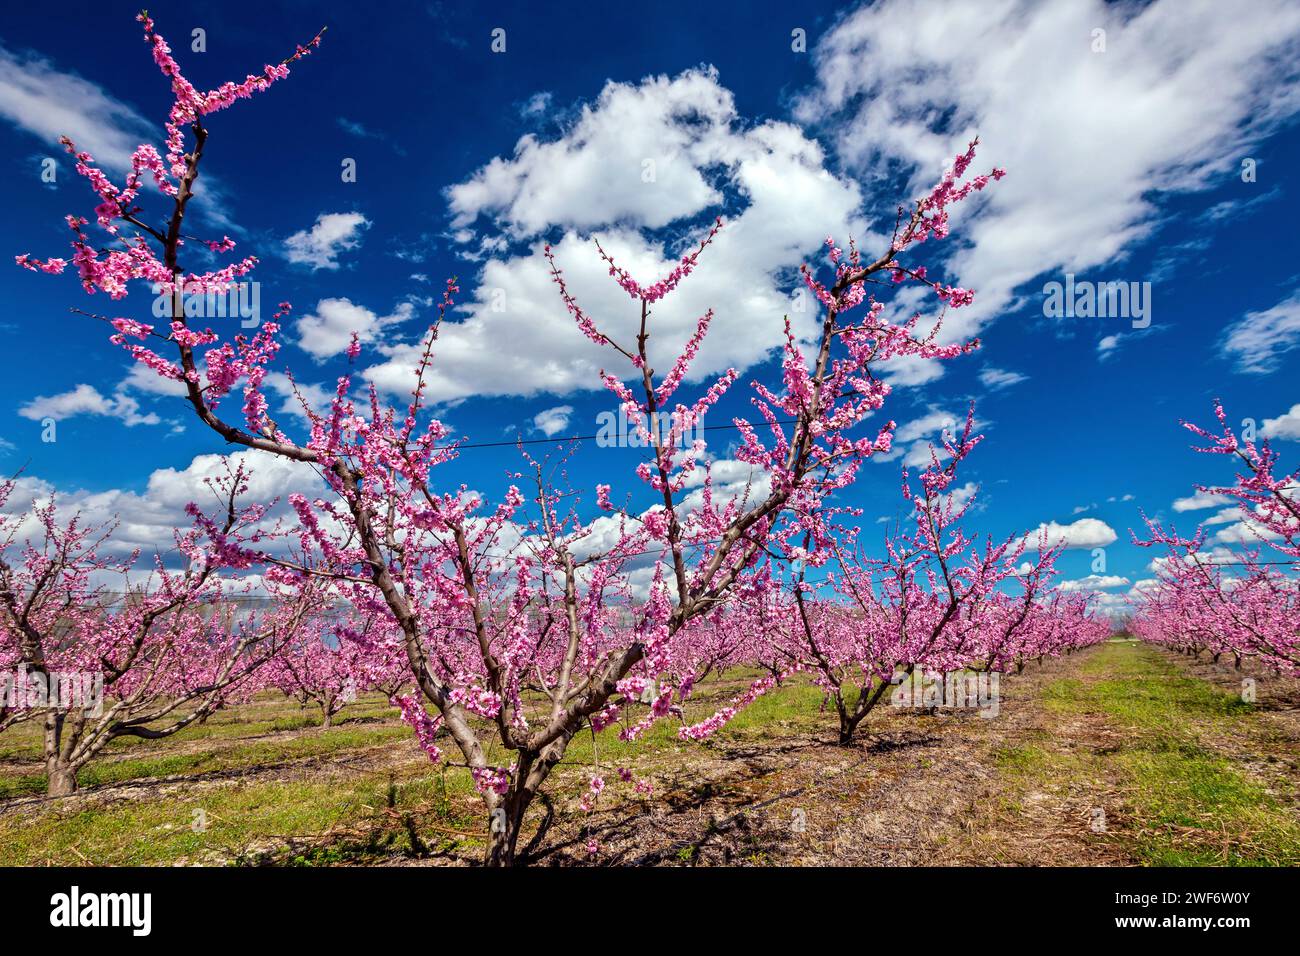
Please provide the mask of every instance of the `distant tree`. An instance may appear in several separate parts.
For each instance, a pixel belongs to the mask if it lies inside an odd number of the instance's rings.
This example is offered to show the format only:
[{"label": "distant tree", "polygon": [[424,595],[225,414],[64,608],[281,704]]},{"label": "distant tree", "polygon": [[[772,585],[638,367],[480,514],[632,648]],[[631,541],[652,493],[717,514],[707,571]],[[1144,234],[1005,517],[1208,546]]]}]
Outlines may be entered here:
[{"label": "distant tree", "polygon": [[[195,529],[175,533],[177,547],[191,562],[184,572],[168,571],[159,558],[150,572],[139,572],[136,553],[119,562],[105,557],[113,527],[89,528],[77,516],[61,523],[53,500],[26,512],[0,514],[0,660],[8,686],[0,697],[0,729],[30,721],[43,724],[42,746],[50,796],[66,796],[77,790],[77,772],[118,738],[162,739],[203,720],[243,690],[259,669],[285,646],[302,624],[311,603],[313,588],[294,585],[289,597],[261,613],[238,617],[212,612],[223,601],[223,583],[199,542],[208,534]],[[264,513],[262,507],[237,508],[236,495],[245,482],[242,473],[227,483],[227,513],[212,526],[230,543],[251,535]],[[0,483],[0,508],[15,494],[16,481]],[[118,580],[117,591],[106,584]]]}]

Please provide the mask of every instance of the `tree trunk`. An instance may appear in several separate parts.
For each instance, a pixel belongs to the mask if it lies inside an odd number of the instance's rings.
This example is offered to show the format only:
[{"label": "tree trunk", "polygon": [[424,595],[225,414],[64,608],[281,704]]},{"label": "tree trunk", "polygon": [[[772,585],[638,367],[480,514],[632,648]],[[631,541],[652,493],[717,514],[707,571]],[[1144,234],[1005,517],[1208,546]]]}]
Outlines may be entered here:
[{"label": "tree trunk", "polygon": [[851,743],[854,727],[846,714],[840,713],[839,725],[838,742],[840,746],[846,746]]},{"label": "tree trunk", "polygon": [[533,798],[533,792],[517,790],[513,788],[489,817],[489,837],[484,859],[485,867],[514,867],[517,857],[517,845],[526,811]]},{"label": "tree trunk", "polygon": [[[516,767],[511,779],[510,788],[489,813],[489,834],[483,864],[490,867],[512,867],[520,862],[518,843],[527,811],[542,788],[550,773],[563,757],[572,736],[572,732],[567,732],[540,751],[522,750],[516,751]],[[525,857],[546,831],[548,824],[545,820],[531,843],[525,847]]]},{"label": "tree trunk", "polygon": [[64,766],[52,766],[48,770],[47,797],[65,797],[74,794],[78,788],[75,769]]},{"label": "tree trunk", "polygon": [[[838,742],[840,746],[848,746],[853,742],[853,738],[858,726],[865,717],[871,708],[869,706],[866,710],[858,712],[855,707],[855,712],[849,713],[846,708],[840,710],[840,722]],[[864,694],[868,691],[864,687],[860,693]]]},{"label": "tree trunk", "polygon": [[[76,768],[67,765],[65,755],[70,752],[75,741],[65,741],[65,728],[66,715],[52,707],[45,712],[43,747],[47,773],[47,797],[62,797],[71,795],[77,791]],[[73,731],[78,730],[74,724]]]}]

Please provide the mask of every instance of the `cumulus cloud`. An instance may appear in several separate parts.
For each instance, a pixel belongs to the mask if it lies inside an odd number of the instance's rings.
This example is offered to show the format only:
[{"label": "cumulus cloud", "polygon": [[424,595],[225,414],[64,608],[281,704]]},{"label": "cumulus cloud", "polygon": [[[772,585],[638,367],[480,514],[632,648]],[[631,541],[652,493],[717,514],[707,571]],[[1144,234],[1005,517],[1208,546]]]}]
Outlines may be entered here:
[{"label": "cumulus cloud", "polygon": [[309,419],[303,402],[316,414],[326,414],[335,395],[335,391],[321,385],[295,381],[283,372],[269,372],[263,381],[266,389],[280,397],[281,402],[277,409],[278,413],[295,417],[300,424],[309,424]]},{"label": "cumulus cloud", "polygon": [[1225,496],[1199,490],[1194,494],[1187,497],[1176,499],[1172,506],[1174,511],[1183,512],[1223,506],[1231,503],[1232,499]]},{"label": "cumulus cloud", "polygon": [[1239,519],[1242,513],[1240,507],[1229,507],[1218,512],[1210,517],[1201,520],[1201,524],[1207,526],[1230,523]]},{"label": "cumulus cloud", "polygon": [[[649,77],[638,83],[611,83],[556,137],[523,136],[510,156],[497,157],[447,192],[457,240],[467,254],[483,262],[456,320],[443,323],[429,392],[436,401],[482,394],[508,395],[561,394],[600,387],[599,370],[636,374],[579,332],[559,298],[540,247],[542,235],[557,236],[554,252],[574,294],[605,331],[627,338],[638,307],[610,279],[589,238],[591,232],[641,282],[669,273],[682,253],[702,237],[702,218],[734,204],[736,210],[694,274],[656,308],[649,347],[655,367],[665,367],[689,338],[700,315],[713,307],[714,325],[691,371],[693,383],[732,366],[742,369],[764,360],[782,342],[782,315],[789,314],[800,339],[811,339],[816,327],[812,308],[794,308],[792,268],[816,253],[827,234],[862,236],[865,230],[856,217],[862,196],[854,182],[828,171],[822,148],[794,125],[780,122],[745,123],[715,71],[697,68],[673,77]],[[367,374],[385,389],[407,391],[418,347],[395,345]]]},{"label": "cumulus cloud", "polygon": [[722,197],[706,177],[703,167],[726,161],[736,146],[731,126],[736,113],[730,92],[720,86],[715,73],[692,69],[673,79],[663,76],[648,78],[638,85],[609,82],[595,103],[583,106],[575,124],[564,138],[546,143],[531,134],[519,139],[511,158],[496,157],[467,180],[447,190],[455,228],[470,226],[482,214],[491,215],[515,237],[534,236],[559,223],[586,230],[625,220],[656,229],[720,203]]},{"label": "cumulus cloud", "polygon": [[1062,544],[1067,549],[1088,549],[1108,546],[1117,540],[1116,532],[1104,521],[1094,518],[1083,518],[1068,524],[1062,524],[1055,521],[1041,523],[1036,529],[1025,536],[1026,548],[1030,550],[1037,550],[1041,538],[1045,535],[1047,548]]},{"label": "cumulus cloud", "polygon": [[290,236],[285,242],[285,256],[290,263],[309,265],[313,271],[325,269],[331,270],[339,268],[338,257],[342,252],[356,248],[360,244],[362,231],[371,224],[365,216],[356,212],[340,213],[321,213],[310,230],[302,230]]},{"label": "cumulus cloud", "polygon": [[1278,540],[1282,538],[1280,534],[1252,520],[1235,522],[1220,530],[1214,535],[1214,540],[1229,544],[1253,545],[1265,541]]},{"label": "cumulus cloud", "polygon": [[410,302],[401,302],[391,314],[383,317],[345,297],[324,299],[318,302],[314,311],[299,318],[296,325],[299,346],[319,361],[345,353],[353,332],[357,333],[362,344],[373,344],[383,330],[411,319],[416,311]]},{"label": "cumulus cloud", "polygon": [[[941,461],[946,457],[942,444],[942,436],[945,432],[954,437],[965,427],[965,413],[958,415],[932,406],[925,414],[896,427],[890,452],[871,456],[872,460],[882,462],[895,460],[901,458],[904,465],[910,468],[927,467],[932,461],[931,448]],[[977,419],[974,426],[978,429],[986,427],[987,423]]]},{"label": "cumulus cloud", "polygon": [[1265,418],[1260,430],[1264,438],[1300,441],[1300,403],[1297,403],[1281,416],[1274,418]]},{"label": "cumulus cloud", "polygon": [[949,501],[954,509],[959,509],[964,506],[977,494],[979,487],[975,482],[968,482],[963,485],[951,488],[947,496]]},{"label": "cumulus cloud", "polygon": [[1062,581],[1059,585],[1060,591],[1069,592],[1090,591],[1130,585],[1130,580],[1125,577],[1114,575],[1098,575],[1094,574],[1078,579]]},{"label": "cumulus cloud", "polygon": [[[220,504],[204,480],[224,477],[227,463],[232,467],[241,462],[248,464],[249,486],[246,501],[267,503],[280,499],[264,520],[265,527],[286,516],[293,521],[286,497],[294,491],[317,496],[325,488],[310,466],[257,452],[240,452],[227,456],[212,454],[196,456],[185,468],[161,468],[152,472],[142,493],[120,489],[97,492],[75,489],[60,489],[37,477],[22,476],[4,509],[9,514],[19,514],[55,498],[60,514],[66,518],[79,511],[85,524],[96,526],[116,521],[118,526],[104,554],[118,558],[138,548],[145,555],[172,553],[174,547],[173,529],[192,526],[184,508],[191,500],[209,512]],[[39,538],[41,531],[34,518],[29,518],[20,526],[18,538]]]},{"label": "cumulus cloud", "polygon": [[1208,550],[1203,549],[1184,558],[1161,556],[1154,557],[1147,565],[1148,570],[1158,573],[1172,563],[1211,565],[1233,564],[1240,561],[1240,553],[1222,545],[1212,547]]},{"label": "cumulus cloud", "polygon": [[[819,85],[800,102],[796,115],[833,137],[839,156],[853,168],[887,181],[899,171],[910,179],[910,194],[919,195],[937,179],[950,157],[978,134],[982,142],[978,167],[1005,166],[1009,176],[982,194],[978,210],[962,209],[956,233],[969,243],[954,250],[945,272],[950,280],[979,291],[973,306],[950,314],[944,335],[969,336],[1011,306],[1034,278],[1111,266],[1159,226],[1163,214],[1155,197],[1204,189],[1236,166],[1243,154],[1300,109],[1294,54],[1300,34],[1300,7],[1285,0],[1269,0],[1249,17],[1222,17],[1222,7],[1208,0],[1158,0],[1145,4],[1112,4],[1097,0],[1040,3],[1032,0],[882,0],[845,17],[813,51]],[[1106,52],[1092,52],[1092,30],[1106,30]]]},{"label": "cumulus cloud", "polygon": [[[744,508],[751,508],[771,494],[771,473],[734,459],[719,459],[709,463],[708,470],[712,477],[711,494],[715,506],[724,506],[733,501],[740,501]],[[587,526],[588,532],[573,548],[575,557],[581,558],[607,550],[619,539],[622,517],[615,515],[600,515]],[[648,593],[654,567],[659,558],[654,552],[634,557],[629,565],[627,578],[634,594],[644,598]],[[687,481],[686,487],[695,489],[678,501],[677,512],[685,522],[704,505],[703,486],[706,473],[705,465],[698,465]],[[662,505],[655,505],[641,514],[646,514],[662,510]]]},{"label": "cumulus cloud", "polygon": [[30,420],[41,421],[47,418],[58,421],[82,415],[100,416],[117,418],[128,427],[158,424],[163,420],[153,412],[141,414],[138,400],[120,390],[112,396],[104,396],[93,386],[83,383],[68,391],[49,396],[38,396],[21,406],[18,411],[19,415]]}]

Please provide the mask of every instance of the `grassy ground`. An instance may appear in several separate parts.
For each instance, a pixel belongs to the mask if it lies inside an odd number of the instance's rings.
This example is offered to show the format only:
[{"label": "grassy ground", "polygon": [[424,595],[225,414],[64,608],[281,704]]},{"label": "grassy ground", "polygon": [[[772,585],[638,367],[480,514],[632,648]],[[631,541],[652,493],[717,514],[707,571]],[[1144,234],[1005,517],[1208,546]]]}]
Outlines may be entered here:
[{"label": "grassy ground", "polygon": [[[807,684],[793,684],[762,698],[705,745],[682,743],[666,721],[633,746],[609,733],[577,738],[551,780],[553,824],[539,852],[541,863],[746,864],[890,863],[995,864],[1005,863],[1300,864],[1299,729],[1284,695],[1295,688],[1261,676],[1259,705],[1243,703],[1230,672],[1207,670],[1148,647],[1113,643],[1003,680],[999,716],[881,709],[851,748],[835,746],[833,715],[821,711],[821,693]],[[269,697],[235,708],[166,742],[118,743],[81,774],[82,794],[70,800],[45,801],[35,729],[13,729],[0,738],[0,864],[455,864],[478,858],[485,828],[480,805],[465,770],[432,767],[386,702],[369,698],[349,707],[328,732],[315,727],[316,714]],[[747,674],[703,687],[687,717],[697,719],[746,686]],[[595,812],[585,813],[577,802],[595,771],[610,784]],[[650,798],[617,781],[619,766],[655,787]],[[593,836],[602,847],[594,858],[584,848]]]},{"label": "grassy ground", "polygon": [[1079,777],[1112,780],[1115,809],[1094,821],[1102,833],[1115,828],[1124,849],[1142,863],[1157,865],[1300,865],[1300,817],[1297,813],[1295,742],[1240,695],[1185,673],[1177,660],[1157,650],[1130,643],[1111,642],[1087,657],[1075,675],[1045,685],[1042,700],[1047,709],[1066,718],[1092,719],[1102,743],[1088,750],[1029,744],[1000,751],[999,760],[1009,778],[1048,786]]}]

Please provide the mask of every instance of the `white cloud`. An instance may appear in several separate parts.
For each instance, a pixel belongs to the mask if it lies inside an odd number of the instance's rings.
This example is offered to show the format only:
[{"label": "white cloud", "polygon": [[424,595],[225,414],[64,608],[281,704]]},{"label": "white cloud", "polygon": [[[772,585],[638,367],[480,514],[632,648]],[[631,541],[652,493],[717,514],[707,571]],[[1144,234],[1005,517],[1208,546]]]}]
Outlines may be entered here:
[{"label": "white cloud", "polygon": [[1225,330],[1223,350],[1227,358],[1234,359],[1238,371],[1261,374],[1266,374],[1275,370],[1282,355],[1300,345],[1300,291],[1268,309],[1249,313]]},{"label": "white cloud", "polygon": [[[947,457],[941,441],[944,432],[955,438],[965,426],[965,414],[960,415],[931,406],[925,415],[896,427],[890,452],[871,456],[873,461],[886,462],[901,458],[904,465],[910,468],[924,468],[932,463],[932,446],[935,455],[942,461]],[[977,419],[974,426],[977,430],[986,427],[986,423]]]},{"label": "white cloud", "polygon": [[544,114],[550,110],[553,97],[552,93],[543,91],[533,94],[520,106],[520,115],[526,118]]},{"label": "white cloud", "polygon": [[1214,540],[1230,544],[1258,545],[1261,541],[1279,540],[1281,535],[1254,521],[1238,521],[1218,531],[1214,536]]},{"label": "white cloud", "polygon": [[[699,266],[671,298],[657,304],[649,346],[655,367],[665,368],[693,332],[697,318],[712,306],[715,322],[691,370],[693,383],[731,366],[743,369],[764,360],[782,341],[782,315],[789,313],[797,335],[807,341],[815,332],[815,315],[791,308],[792,268],[817,253],[827,233],[863,235],[858,186],[827,171],[821,147],[791,124],[770,121],[747,126],[737,114],[733,98],[712,70],[690,70],[674,78],[650,77],[639,83],[610,83],[555,140],[523,136],[511,157],[498,157],[447,192],[459,244],[474,257],[487,256],[457,320],[442,324],[430,388],[434,401],[480,394],[527,395],[600,388],[599,369],[635,374],[617,355],[586,340],[563,308],[537,237],[563,230],[554,251],[573,293],[604,330],[626,340],[638,308],[612,280],[587,235],[598,229],[602,244],[641,282],[669,273],[685,250],[702,236],[699,217],[722,209],[724,192],[738,207]],[[388,391],[407,393],[418,347],[393,346],[369,375]],[[644,232],[668,225],[679,227],[674,237]],[[654,181],[645,182],[643,160],[654,160]]]},{"label": "white cloud", "polygon": [[1197,491],[1194,495],[1177,499],[1173,503],[1173,510],[1177,512],[1183,512],[1223,506],[1231,503],[1232,499],[1225,496],[1203,491]]},{"label": "white cloud", "polygon": [[1208,518],[1202,520],[1200,524],[1208,526],[1230,523],[1239,519],[1241,515],[1241,509],[1238,507],[1229,507]]},{"label": "white cloud", "polygon": [[959,509],[964,506],[975,496],[980,487],[974,482],[968,482],[960,486],[951,488],[947,496],[951,506],[955,509]]},{"label": "white cloud", "polygon": [[1059,585],[1060,591],[1069,592],[1088,591],[1125,586],[1130,584],[1130,580],[1125,577],[1114,575],[1097,575],[1093,574],[1080,579],[1064,580]]},{"label": "white cloud", "polygon": [[[225,476],[224,463],[247,463],[250,476],[246,502],[268,503],[278,498],[277,504],[262,521],[266,528],[286,516],[291,526],[294,520],[286,498],[294,490],[310,495],[329,494],[319,477],[306,465],[259,452],[240,452],[227,456],[212,454],[196,456],[184,469],[161,468],[152,472],[142,493],[120,489],[97,492],[56,488],[50,483],[35,477],[21,477],[4,510],[10,514],[22,513],[55,495],[59,511],[64,519],[80,511],[84,523],[95,527],[115,520],[119,524],[104,554],[119,557],[139,548],[144,555],[171,553],[175,546],[172,529],[191,527],[192,521],[185,513],[185,505],[193,501],[209,513],[220,504],[204,480]],[[19,537],[41,535],[34,518],[29,518],[21,525]]]},{"label": "white cloud", "polygon": [[[0,117],[40,139],[48,147],[48,155],[68,164],[60,166],[59,176],[78,180],[58,139],[66,134],[80,150],[91,154],[97,165],[120,178],[131,169],[131,157],[138,144],[151,143],[160,146],[160,124],[145,118],[134,107],[111,96],[103,88],[73,73],[60,71],[51,61],[33,52],[12,53],[0,45]],[[203,201],[192,206],[190,214],[209,228],[240,235],[242,228],[228,217],[228,204],[221,181],[210,173],[204,176]],[[152,180],[146,175],[144,185],[147,192],[154,189]]]},{"label": "white cloud", "polygon": [[1054,521],[1041,523],[1036,529],[1025,536],[1026,548],[1030,550],[1037,550],[1041,534],[1046,534],[1048,548],[1062,543],[1066,549],[1088,549],[1108,546],[1117,540],[1116,532],[1104,521],[1094,518],[1083,518],[1068,524],[1061,524]]},{"label": "white cloud", "polygon": [[94,386],[83,383],[68,391],[49,396],[39,396],[22,405],[18,411],[19,415],[30,420],[41,421],[47,418],[59,421],[80,415],[104,416],[118,418],[129,428],[139,424],[158,425],[162,420],[156,413],[141,414],[139,403],[135,398],[120,391],[110,397],[102,395]]},{"label": "white cloud", "polygon": [[309,418],[302,404],[304,400],[312,411],[319,415],[326,415],[336,392],[321,385],[293,381],[283,372],[269,372],[263,381],[267,389],[282,399],[277,412],[296,418],[300,424],[306,424]]},{"label": "white cloud", "polygon": [[360,233],[371,224],[364,215],[356,212],[341,213],[321,213],[310,230],[302,230],[290,236],[285,242],[285,256],[290,263],[309,265],[314,270],[339,268],[338,257],[341,252],[356,248],[360,243]]},{"label": "white cloud", "polygon": [[[743,500],[746,509],[752,508],[771,494],[771,474],[746,463],[730,459],[721,459],[711,464],[713,482],[711,488],[713,502],[716,507],[722,507],[734,500]],[[698,487],[682,499],[678,508],[679,514],[688,515],[700,509],[704,504],[703,487]]]},{"label": "white cloud", "polygon": [[59,138],[67,134],[80,149],[89,152],[105,167],[119,174],[130,169],[131,154],[139,143],[151,140],[157,128],[130,106],[110,96],[99,86],[71,73],[61,72],[47,60],[32,53],[17,55],[0,46],[0,116],[42,140],[53,155],[63,156]]},{"label": "white cloud", "polygon": [[314,311],[299,318],[296,325],[299,346],[319,361],[344,353],[350,343],[352,333],[356,331],[362,344],[373,344],[385,328],[405,322],[414,316],[416,310],[410,302],[399,303],[390,315],[382,316],[344,297],[323,299],[318,302]]},{"label": "white cloud", "polygon": [[152,395],[174,397],[186,396],[187,392],[185,385],[176,379],[163,377],[141,363],[132,361],[125,378],[118,387],[119,391],[124,390],[137,391]]},{"label": "white cloud", "polygon": [[1240,554],[1224,546],[1220,545],[1212,547],[1209,551],[1203,549],[1185,558],[1174,558],[1158,556],[1148,563],[1147,568],[1153,572],[1159,572],[1173,562],[1188,564],[1198,563],[1204,565],[1214,565],[1233,564],[1240,561]]},{"label": "white cloud", "polygon": [[447,190],[455,228],[470,226],[482,213],[494,216],[515,238],[534,236],[557,224],[587,230],[622,221],[657,229],[721,202],[721,196],[704,174],[703,167],[730,160],[736,144],[731,127],[736,113],[730,92],[720,86],[714,73],[692,69],[671,80],[665,76],[648,78],[638,85],[608,82],[595,103],[584,108],[564,139],[544,143],[531,134],[519,139],[511,159],[496,157],[468,180]]},{"label": "white cloud", "polygon": [[574,409],[569,404],[545,409],[533,417],[533,426],[548,437],[554,436],[567,428]]},{"label": "white cloud", "polygon": [[[720,459],[710,463],[712,500],[715,506],[720,507],[739,499],[745,508],[752,508],[771,494],[771,474],[749,464],[732,459]],[[600,515],[588,525],[589,533],[574,546],[575,557],[582,557],[609,549],[619,538],[621,517],[617,515]],[[695,489],[678,501],[677,512],[685,523],[703,506],[704,466],[698,464],[685,486]],[[633,559],[628,577],[634,594],[644,597],[647,593],[657,555],[650,553]],[[642,514],[662,511],[662,504],[646,509]],[[616,494],[611,496],[617,505],[619,499]]]},{"label": "white cloud", "polygon": [[1261,434],[1266,438],[1300,441],[1300,402],[1290,408],[1287,412],[1276,418],[1265,418],[1261,428]]},{"label": "white cloud", "polygon": [[1008,387],[1027,380],[1028,376],[1017,372],[986,366],[980,371],[978,376],[981,383],[988,388],[996,390]]},{"label": "white cloud", "polygon": [[[828,131],[843,161],[886,182],[898,170],[911,177],[911,194],[918,195],[936,180],[951,156],[977,135],[982,139],[978,167],[1004,166],[1010,175],[981,194],[978,215],[963,209],[954,233],[970,243],[955,249],[947,269],[930,271],[978,292],[974,305],[949,315],[943,336],[966,337],[1016,303],[1016,294],[1038,277],[1111,266],[1158,226],[1162,213],[1154,197],[1206,188],[1234,168],[1249,149],[1300,108],[1296,70],[1284,67],[1300,34],[1300,7],[1285,0],[1267,0],[1248,17],[1226,17],[1212,0],[1162,0],[1140,5],[1081,0],[1042,3],[1029,0],[882,0],[846,16],[814,50],[819,87],[801,101],[796,115]],[[1092,53],[1092,30],[1107,30],[1106,52]]]}]

